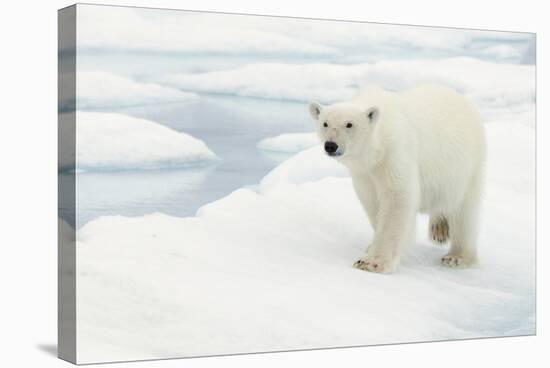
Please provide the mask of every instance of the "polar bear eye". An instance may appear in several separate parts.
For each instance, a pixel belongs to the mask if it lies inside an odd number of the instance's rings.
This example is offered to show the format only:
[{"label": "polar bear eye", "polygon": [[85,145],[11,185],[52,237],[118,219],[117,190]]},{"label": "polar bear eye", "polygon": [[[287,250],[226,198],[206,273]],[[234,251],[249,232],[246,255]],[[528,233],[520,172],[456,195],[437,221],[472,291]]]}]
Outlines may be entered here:
[{"label": "polar bear eye", "polygon": [[349,122],[346,124],[346,128],[350,128],[354,125],[350,122]]},{"label": "polar bear eye", "polygon": [[325,121],[323,124],[324,127],[328,127],[328,123]]}]

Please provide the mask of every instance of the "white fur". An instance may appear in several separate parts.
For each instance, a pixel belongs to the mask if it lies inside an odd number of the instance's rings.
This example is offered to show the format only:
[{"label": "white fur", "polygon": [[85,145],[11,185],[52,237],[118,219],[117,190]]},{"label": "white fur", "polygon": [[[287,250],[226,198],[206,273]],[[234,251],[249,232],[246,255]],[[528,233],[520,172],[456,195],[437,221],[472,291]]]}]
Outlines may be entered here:
[{"label": "white fur", "polygon": [[452,267],[466,267],[477,261],[476,246],[480,197],[482,186],[485,155],[485,138],[483,125],[477,112],[464,97],[447,87],[432,85],[426,85],[400,92],[391,92],[375,87],[364,88],[353,100],[325,106],[315,103],[309,104],[310,112],[317,122],[317,131],[322,144],[328,141],[336,143],[338,147],[334,157],[349,169],[357,196],[365,209],[374,231],[374,236],[365,256],[355,263],[355,267],[376,272],[391,272],[397,267],[403,245],[414,241],[416,212],[429,213],[433,240],[444,242],[448,233],[451,241],[450,252],[442,258],[443,264]]}]

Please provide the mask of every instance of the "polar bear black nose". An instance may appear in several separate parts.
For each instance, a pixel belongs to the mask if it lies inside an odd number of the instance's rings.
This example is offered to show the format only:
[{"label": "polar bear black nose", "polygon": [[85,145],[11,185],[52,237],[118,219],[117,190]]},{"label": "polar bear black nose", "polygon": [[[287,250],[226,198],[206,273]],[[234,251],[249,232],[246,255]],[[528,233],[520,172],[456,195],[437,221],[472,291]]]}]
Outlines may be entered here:
[{"label": "polar bear black nose", "polygon": [[324,148],[327,153],[334,153],[337,151],[338,147],[338,145],[334,142],[328,141],[326,142],[325,143]]}]

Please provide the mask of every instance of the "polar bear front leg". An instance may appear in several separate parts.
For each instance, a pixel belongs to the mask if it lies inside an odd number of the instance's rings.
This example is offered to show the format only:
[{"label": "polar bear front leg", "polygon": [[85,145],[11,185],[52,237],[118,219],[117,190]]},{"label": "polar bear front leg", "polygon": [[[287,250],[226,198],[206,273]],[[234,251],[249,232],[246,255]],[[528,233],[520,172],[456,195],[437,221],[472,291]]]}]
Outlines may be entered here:
[{"label": "polar bear front leg", "polygon": [[377,215],[377,226],[374,239],[365,256],[354,263],[354,267],[363,270],[382,273],[388,273],[392,272],[397,268],[400,258],[400,252],[403,244],[409,240],[409,236],[413,233],[410,229],[414,226],[416,210],[414,204],[414,196],[405,192],[387,192],[380,201],[379,213]]},{"label": "polar bear front leg", "polygon": [[[367,215],[374,234],[376,234],[377,224],[377,217],[379,210],[379,202],[374,182],[368,176],[364,175],[358,176],[352,174],[352,181],[355,192],[361,204]],[[372,242],[367,246],[367,253],[373,243]]]}]

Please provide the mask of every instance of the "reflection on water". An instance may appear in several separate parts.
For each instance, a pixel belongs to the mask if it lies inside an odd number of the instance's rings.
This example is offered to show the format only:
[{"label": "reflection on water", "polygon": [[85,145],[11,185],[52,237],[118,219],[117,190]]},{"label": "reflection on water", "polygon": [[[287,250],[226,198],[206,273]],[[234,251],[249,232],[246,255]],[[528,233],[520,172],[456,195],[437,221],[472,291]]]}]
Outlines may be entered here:
[{"label": "reflection on water", "polygon": [[202,185],[209,173],[213,171],[215,167],[178,170],[155,170],[108,172],[85,172],[78,175],[77,194],[78,224],[81,225],[98,216],[115,214],[129,216],[137,216],[153,212],[161,212],[180,216],[191,215],[204,198],[204,193]]}]

